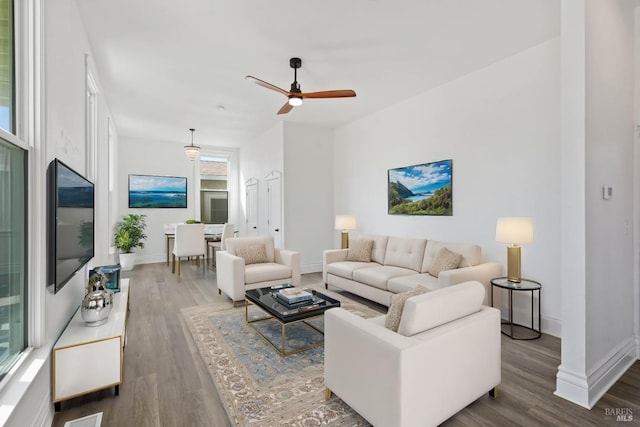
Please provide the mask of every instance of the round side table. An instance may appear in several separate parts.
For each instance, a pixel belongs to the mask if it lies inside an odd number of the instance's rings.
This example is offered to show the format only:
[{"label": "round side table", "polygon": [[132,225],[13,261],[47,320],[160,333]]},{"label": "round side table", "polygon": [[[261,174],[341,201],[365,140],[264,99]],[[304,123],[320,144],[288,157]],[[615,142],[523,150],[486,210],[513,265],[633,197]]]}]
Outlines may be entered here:
[{"label": "round side table", "polygon": [[[497,287],[508,291],[508,319],[502,321],[502,333],[513,339],[520,340],[530,340],[540,338],[541,334],[541,316],[540,309],[541,291],[542,285],[538,282],[527,279],[523,279],[519,282],[511,282],[505,277],[495,278],[490,280],[492,286],[490,298],[492,308],[493,306],[493,287]],[[530,292],[531,304],[531,317],[530,326],[515,323],[513,317],[513,292],[522,292]],[[534,319],[534,292],[537,292],[538,300],[537,315],[538,313],[537,329],[535,328]]]}]

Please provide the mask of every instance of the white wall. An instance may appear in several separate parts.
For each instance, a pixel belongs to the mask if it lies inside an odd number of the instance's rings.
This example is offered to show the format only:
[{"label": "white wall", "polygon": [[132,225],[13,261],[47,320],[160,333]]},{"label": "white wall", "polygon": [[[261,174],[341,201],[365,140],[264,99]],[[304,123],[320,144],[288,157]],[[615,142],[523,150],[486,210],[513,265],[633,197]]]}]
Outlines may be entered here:
[{"label": "white wall", "polygon": [[[140,264],[166,261],[166,243],[164,233],[164,223],[177,223],[196,218],[195,197],[194,189],[195,165],[186,158],[182,144],[174,142],[158,141],[120,137],[118,144],[117,176],[118,198],[117,204],[118,208],[117,220],[131,213],[142,214],[146,215],[146,232],[145,247],[133,249],[136,254],[136,263]],[[187,177],[187,208],[153,209],[129,209],[128,204],[128,179],[130,174],[143,175],[157,175],[183,177]]]},{"label": "white wall", "polygon": [[[47,2],[42,9],[44,28],[42,38],[44,42],[44,53],[43,92],[44,104],[42,122],[43,141],[36,141],[31,156],[43,161],[32,163],[34,167],[30,172],[30,178],[36,187],[43,186],[46,181],[46,166],[56,157],[80,173],[86,175],[87,169],[85,154],[85,80],[86,76],[85,55],[92,53],[74,0],[59,0],[54,2]],[[83,268],[55,295],[45,289],[46,282],[37,283],[29,301],[44,300],[44,311],[34,317],[42,320],[42,346],[34,350],[28,359],[30,382],[20,381],[3,388],[0,399],[3,403],[3,411],[0,420],[7,416],[5,404],[11,402],[7,424],[16,426],[49,425],[53,418],[53,406],[51,402],[51,348],[82,301],[88,267],[102,262],[110,243],[103,238],[108,225],[106,216],[96,215],[96,253],[101,259],[94,258],[88,266]],[[106,100],[98,99],[98,133],[99,145],[106,142],[105,125],[110,115]],[[98,161],[96,189],[95,195],[97,206],[103,206],[109,202],[102,181],[105,174],[104,165]],[[30,260],[30,268],[46,270],[46,250],[35,251],[36,259]],[[42,191],[32,208],[36,212],[46,212],[46,191]],[[32,330],[39,330],[38,325],[32,325]],[[94,71],[94,77],[99,80],[98,73]],[[46,242],[46,238],[41,236],[41,241]],[[45,279],[46,273],[38,276]]]},{"label": "white wall", "polygon": [[[188,160],[184,153],[183,145],[174,141],[161,141],[121,137],[118,142],[117,180],[116,184],[118,189],[117,212],[117,220],[130,213],[142,214],[146,215],[146,232],[145,247],[133,249],[136,254],[136,264],[162,262],[166,260],[166,242],[164,234],[164,224],[183,222],[188,219],[200,219],[199,203],[196,203],[196,193],[199,189],[199,176],[196,170],[196,163]],[[130,174],[141,175],[153,175],[187,177],[187,208],[181,208],[129,209],[128,204],[128,180]],[[229,222],[234,224],[238,217],[238,199],[237,190],[229,192]],[[237,162],[235,150],[224,149],[230,156],[230,170],[229,185],[234,186],[237,181]],[[208,147],[199,142],[203,152],[208,151],[224,150],[214,147]]]},{"label": "white wall", "polygon": [[322,250],[333,247],[333,168],[333,131],[325,127],[294,123],[284,123],[284,193],[285,203],[284,214],[285,222],[286,248],[301,252],[301,273],[317,272],[322,271]]},{"label": "white wall", "polygon": [[[472,242],[481,245],[483,259],[506,263],[506,246],[495,241],[496,218],[504,216],[529,216],[533,218],[535,241],[522,247],[522,276],[542,282],[542,303],[543,331],[559,336],[560,302],[560,191],[559,39],[552,40],[360,120],[337,129],[334,147],[334,213],[347,213],[356,215],[359,230],[373,233],[420,237],[437,240]],[[453,159],[453,217],[387,215],[387,169],[444,159]],[[528,310],[527,301],[522,300],[522,310]]]},{"label": "white wall", "polygon": [[[619,0],[607,2],[595,0],[566,0],[562,2],[563,102],[563,180],[566,184],[563,191],[574,204],[563,211],[563,244],[562,256],[571,264],[564,267],[563,317],[562,363],[558,372],[556,394],[590,409],[638,357],[634,334],[634,258],[633,225],[634,209],[634,151],[634,2]],[[607,201],[602,198],[602,186],[613,186],[613,197]]]},{"label": "white wall", "polygon": [[[322,271],[322,251],[333,246],[332,240],[333,226],[333,186],[332,182],[333,166],[333,130],[317,125],[280,122],[243,147],[240,152],[240,179],[242,186],[241,194],[245,194],[245,182],[250,179],[258,179],[258,235],[269,235],[268,220],[268,200],[266,176],[274,171],[282,172],[283,207],[282,230],[282,247],[300,252],[302,273]],[[247,235],[245,205],[243,199],[239,229],[241,235]]]},{"label": "white wall", "polygon": [[[280,122],[245,145],[240,151],[240,194],[245,195],[245,183],[250,179],[256,179],[258,183],[258,235],[268,235],[267,217],[268,213],[267,184],[265,178],[271,171],[283,172],[284,168],[284,124]],[[247,236],[245,202],[244,198],[241,202],[242,207],[238,216],[237,228],[240,236]],[[287,236],[283,232],[283,244],[286,248],[285,240]],[[288,190],[284,187],[283,194]]]},{"label": "white wall", "polygon": [[[630,346],[633,336],[633,276],[633,242],[632,237],[633,201],[634,71],[633,62],[634,4],[624,0],[606,2],[589,0],[587,4],[586,85],[587,91],[586,118],[586,146],[587,296],[587,371],[600,365],[612,356],[611,351]],[[603,185],[612,185],[614,196],[609,200],[602,200],[601,189]]]}]

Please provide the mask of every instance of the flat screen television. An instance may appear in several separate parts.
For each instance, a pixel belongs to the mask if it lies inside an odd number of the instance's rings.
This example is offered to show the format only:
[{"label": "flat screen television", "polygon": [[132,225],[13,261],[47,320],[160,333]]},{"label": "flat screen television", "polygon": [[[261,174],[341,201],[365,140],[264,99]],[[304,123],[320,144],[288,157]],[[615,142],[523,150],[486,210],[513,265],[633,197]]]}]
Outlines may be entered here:
[{"label": "flat screen television", "polygon": [[58,292],[71,278],[75,273],[94,257],[94,184],[88,180],[58,159],[54,159],[49,165],[47,172],[48,186],[48,286],[53,288],[54,293]]}]

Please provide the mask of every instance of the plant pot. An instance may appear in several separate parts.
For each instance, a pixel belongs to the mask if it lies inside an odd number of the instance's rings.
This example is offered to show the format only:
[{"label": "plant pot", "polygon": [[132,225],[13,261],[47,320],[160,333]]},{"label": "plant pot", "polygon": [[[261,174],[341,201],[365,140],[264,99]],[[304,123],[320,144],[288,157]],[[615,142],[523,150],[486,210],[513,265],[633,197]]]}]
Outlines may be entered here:
[{"label": "plant pot", "polygon": [[129,271],[133,269],[135,265],[135,253],[121,253],[120,252],[119,257],[121,268],[121,270],[125,271]]}]

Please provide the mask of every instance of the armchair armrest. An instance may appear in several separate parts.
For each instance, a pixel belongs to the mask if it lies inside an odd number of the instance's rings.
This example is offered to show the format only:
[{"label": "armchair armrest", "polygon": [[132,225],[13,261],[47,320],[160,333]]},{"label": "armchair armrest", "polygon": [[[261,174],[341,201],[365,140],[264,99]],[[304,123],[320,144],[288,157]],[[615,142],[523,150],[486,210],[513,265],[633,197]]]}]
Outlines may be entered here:
[{"label": "armchair armrest", "polygon": [[300,286],[301,282],[300,261],[300,253],[296,251],[282,249],[278,248],[274,248],[275,262],[279,264],[285,265],[291,268],[292,272],[291,281],[294,286]]},{"label": "armchair armrest", "polygon": [[485,296],[484,305],[490,305],[490,299],[489,299],[491,288],[490,279],[502,276],[502,265],[497,262],[487,262],[473,266],[444,271],[440,272],[438,279],[439,285],[441,287],[454,285],[469,281],[479,281],[485,288]]},{"label": "armchair armrest", "polygon": [[328,250],[323,250],[323,280],[326,285],[327,281],[327,273],[326,268],[327,264],[333,263],[335,262],[346,261],[348,252],[348,249],[332,249]]},{"label": "armchair armrest", "polygon": [[219,290],[223,292],[234,301],[240,301],[244,299],[245,291],[245,279],[244,275],[245,269],[245,263],[243,258],[233,255],[226,251],[216,251],[216,263],[217,285]]}]

